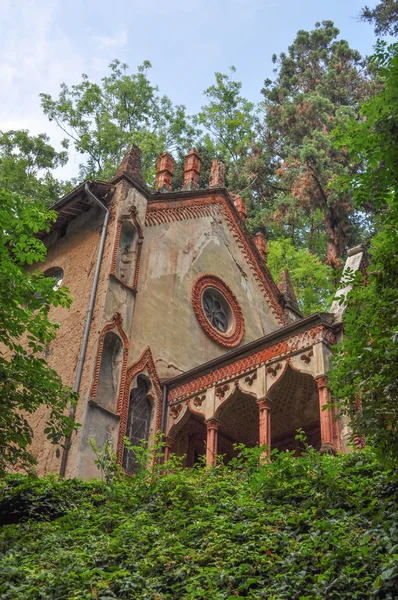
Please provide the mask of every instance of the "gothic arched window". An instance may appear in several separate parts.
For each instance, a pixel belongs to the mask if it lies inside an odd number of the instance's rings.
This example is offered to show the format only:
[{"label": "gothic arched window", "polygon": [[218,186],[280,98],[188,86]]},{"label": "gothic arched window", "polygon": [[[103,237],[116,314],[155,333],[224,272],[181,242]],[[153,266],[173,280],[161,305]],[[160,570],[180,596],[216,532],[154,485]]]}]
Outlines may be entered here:
[{"label": "gothic arched window", "polygon": [[[141,441],[148,439],[149,433],[152,410],[152,406],[148,396],[150,385],[148,381],[142,376],[138,376],[137,381],[137,386],[131,390],[129,403],[128,416],[126,430],[126,436],[132,445],[136,446],[140,445]],[[122,463],[124,470],[128,473],[136,473],[139,467],[134,451],[125,449]]]}]

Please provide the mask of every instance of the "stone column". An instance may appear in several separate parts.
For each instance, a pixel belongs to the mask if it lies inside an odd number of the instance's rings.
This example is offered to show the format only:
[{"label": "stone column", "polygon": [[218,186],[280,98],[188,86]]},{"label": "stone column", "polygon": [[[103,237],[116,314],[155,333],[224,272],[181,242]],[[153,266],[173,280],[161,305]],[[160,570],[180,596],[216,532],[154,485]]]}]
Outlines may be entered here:
[{"label": "stone column", "polygon": [[338,423],[334,421],[334,412],[330,409],[322,409],[329,403],[330,395],[325,376],[320,376],[316,380],[318,392],[320,415],[321,443],[321,453],[331,452],[333,453],[339,449],[338,439],[339,439]]},{"label": "stone column", "polygon": [[213,418],[206,421],[207,433],[206,458],[206,462],[207,466],[214,466],[216,463],[217,454],[218,438],[218,430],[220,423],[217,419]]},{"label": "stone column", "polygon": [[263,398],[256,401],[258,406],[259,412],[259,446],[266,444],[268,448],[263,458],[268,458],[270,454],[271,448],[271,406],[269,398]]},{"label": "stone column", "polygon": [[170,458],[171,450],[174,440],[172,437],[166,436],[164,438],[165,445],[164,448],[164,463],[166,463]]}]

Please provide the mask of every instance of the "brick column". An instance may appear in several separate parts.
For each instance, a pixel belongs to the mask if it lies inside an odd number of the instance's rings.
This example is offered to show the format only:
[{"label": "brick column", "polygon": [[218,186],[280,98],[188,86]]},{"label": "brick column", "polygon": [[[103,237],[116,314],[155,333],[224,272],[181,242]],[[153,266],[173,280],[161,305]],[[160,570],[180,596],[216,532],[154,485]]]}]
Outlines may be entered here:
[{"label": "brick column", "polygon": [[339,434],[338,423],[334,421],[334,412],[330,409],[323,409],[329,402],[330,395],[325,376],[320,376],[316,380],[318,392],[320,415],[321,443],[321,452],[324,453],[330,452],[335,453],[339,448]]},{"label": "brick column", "polygon": [[165,444],[164,449],[164,463],[166,463],[170,458],[171,450],[174,440],[174,439],[168,436],[165,436],[164,439]]},{"label": "brick column", "polygon": [[264,458],[269,457],[271,449],[271,406],[269,398],[263,398],[256,401],[258,406],[259,412],[259,446],[266,444],[268,448],[266,454],[265,452]]},{"label": "brick column", "polygon": [[211,419],[206,421],[207,433],[206,458],[206,462],[207,466],[214,466],[216,463],[217,454],[218,438],[218,430],[220,423],[217,419]]}]

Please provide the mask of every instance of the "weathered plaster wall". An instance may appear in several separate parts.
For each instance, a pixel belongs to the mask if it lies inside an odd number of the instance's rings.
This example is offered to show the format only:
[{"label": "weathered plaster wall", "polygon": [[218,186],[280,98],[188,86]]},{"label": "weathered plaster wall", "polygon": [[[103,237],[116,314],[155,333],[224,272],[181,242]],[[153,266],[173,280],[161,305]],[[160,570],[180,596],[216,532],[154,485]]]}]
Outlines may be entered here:
[{"label": "weathered plaster wall", "polygon": [[137,356],[146,345],[150,345],[160,378],[169,377],[198,365],[224,353],[228,350],[209,338],[199,325],[193,310],[191,298],[193,282],[197,276],[207,273],[220,277],[230,288],[239,302],[245,321],[245,332],[241,345],[258,338],[280,327],[268,306],[261,290],[223,218],[219,215],[168,222],[145,228],[137,296],[131,336],[131,356]]},{"label": "weathered plaster wall", "polygon": [[[53,308],[50,312],[50,319],[61,324],[57,336],[48,349],[48,364],[57,371],[65,384],[73,387],[87,310],[92,284],[103,220],[103,216],[98,209],[94,208],[74,220],[70,225],[65,236],[55,240],[49,247],[46,262],[34,266],[44,271],[52,267],[61,267],[64,272],[63,284],[68,287],[73,298],[73,304],[69,310],[61,307]],[[30,421],[34,431],[33,454],[38,458],[38,471],[40,475],[49,472],[55,472],[59,470],[60,460],[55,454],[56,448],[47,441],[43,431],[47,413],[46,409],[41,409],[32,416]],[[77,411],[79,420],[82,413],[80,404]],[[93,342],[93,336],[91,336],[91,347]]]},{"label": "weathered plaster wall", "polygon": [[[82,425],[74,436],[67,464],[67,476],[96,476],[98,472],[93,462],[94,456],[87,443],[87,437],[95,437],[100,447],[109,435],[116,445],[119,417],[88,404],[94,378],[99,339],[103,327],[112,320],[113,312],[120,312],[128,328],[131,321],[134,299],[133,294],[109,277],[111,266],[118,220],[121,215],[128,214],[135,205],[137,221],[143,224],[145,218],[146,198],[122,180],[117,186],[110,205],[111,215],[100,274],[96,300],[91,325],[80,390],[80,397],[76,412],[76,421]],[[92,286],[104,216],[103,210],[92,208],[71,222],[65,235],[59,239],[49,238],[47,261],[34,267],[44,271],[53,267],[61,267],[64,271],[63,283],[68,287],[74,300],[70,310],[57,307],[51,310],[50,318],[61,325],[56,338],[48,350],[48,362],[59,374],[65,384],[73,386],[80,352],[84,327]],[[56,448],[47,441],[43,432],[47,412],[43,409],[34,414],[30,421],[34,431],[33,454],[37,457],[39,474],[59,471],[60,459],[56,457]]]}]

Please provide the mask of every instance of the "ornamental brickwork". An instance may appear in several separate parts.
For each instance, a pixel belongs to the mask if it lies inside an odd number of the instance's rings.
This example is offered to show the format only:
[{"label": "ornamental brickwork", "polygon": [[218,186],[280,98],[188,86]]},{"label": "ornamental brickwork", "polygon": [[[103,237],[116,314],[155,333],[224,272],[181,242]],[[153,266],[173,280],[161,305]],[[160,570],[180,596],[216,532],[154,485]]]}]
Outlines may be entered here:
[{"label": "ornamental brickwork", "polygon": [[[267,266],[267,241],[261,232],[252,239],[245,226],[247,211],[244,200],[225,191],[226,166],[221,160],[213,159],[208,189],[200,189],[201,156],[194,147],[185,157],[182,190],[173,190],[174,157],[162,152],[157,161],[155,190],[146,189],[141,174],[141,151],[134,146],[128,149],[114,178],[109,182],[90,182],[75,189],[54,206],[59,215],[49,233],[39,234],[49,248],[47,264],[37,266],[43,270],[61,268],[74,300],[70,313],[58,306],[50,317],[61,323],[58,336],[49,349],[49,363],[72,388],[81,374],[76,419],[82,425],[71,441],[71,450],[64,451],[63,468],[66,476],[94,477],[99,475],[88,439],[92,436],[100,447],[111,438],[119,461],[123,463],[126,430],[133,439],[134,403],[138,397],[131,390],[143,390],[141,399],[143,427],[151,445],[157,431],[165,435],[165,461],[173,452],[184,454],[187,467],[206,455],[209,466],[237,455],[234,443],[263,447],[262,460],[268,461],[273,447],[301,452],[295,433],[301,427],[312,445],[324,453],[345,450],[350,428],[344,424],[344,433],[327,384],[331,347],[342,334],[342,307],[338,308],[339,328],[334,325],[334,313],[303,318],[287,271],[282,275],[278,288]],[[35,432],[34,451],[39,461],[39,474],[58,471],[60,462],[40,431],[43,415],[32,415],[32,426]],[[356,248],[349,261],[356,268],[364,268],[363,251]],[[358,447],[365,441],[357,438]]]}]

